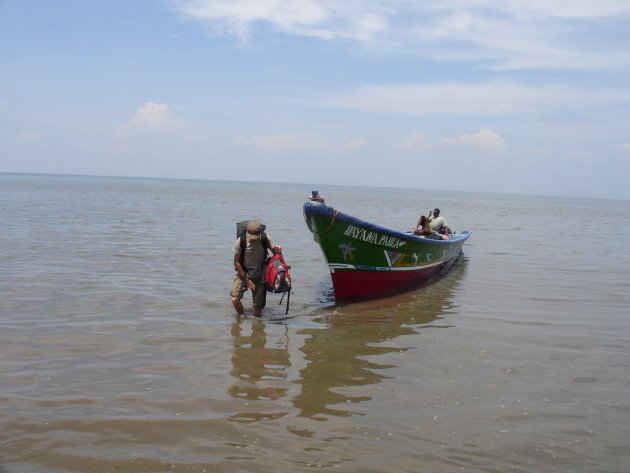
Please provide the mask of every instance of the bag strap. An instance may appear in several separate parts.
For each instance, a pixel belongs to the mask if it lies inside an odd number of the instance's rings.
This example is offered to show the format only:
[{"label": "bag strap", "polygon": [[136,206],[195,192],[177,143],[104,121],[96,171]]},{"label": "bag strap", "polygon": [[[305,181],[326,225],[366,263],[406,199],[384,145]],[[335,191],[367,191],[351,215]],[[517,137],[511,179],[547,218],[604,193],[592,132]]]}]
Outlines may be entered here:
[{"label": "bag strap", "polygon": [[281,305],[285,294],[287,294],[287,301],[285,315],[287,315],[289,310],[290,296],[291,292],[290,290],[282,293],[282,296],[280,300],[279,305]]}]

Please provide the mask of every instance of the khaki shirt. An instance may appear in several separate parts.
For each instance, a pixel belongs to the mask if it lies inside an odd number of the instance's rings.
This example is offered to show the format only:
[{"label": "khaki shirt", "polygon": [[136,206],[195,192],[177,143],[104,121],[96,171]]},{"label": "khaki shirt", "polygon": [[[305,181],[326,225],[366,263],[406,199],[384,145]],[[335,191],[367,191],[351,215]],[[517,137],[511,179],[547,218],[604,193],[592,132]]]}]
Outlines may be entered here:
[{"label": "khaki shirt", "polygon": [[[243,267],[249,277],[255,280],[260,278],[263,274],[263,270],[262,266],[267,254],[261,243],[261,239],[255,240],[250,240],[246,238],[245,254],[243,260]],[[236,255],[240,255],[241,251],[240,238],[237,238],[233,246],[233,253]],[[267,234],[268,243],[271,248],[274,246],[271,237]]]},{"label": "khaki shirt", "polygon": [[445,218],[441,216],[434,218],[433,217],[429,218],[429,225],[432,231],[438,233],[445,227],[449,226],[448,225]]}]

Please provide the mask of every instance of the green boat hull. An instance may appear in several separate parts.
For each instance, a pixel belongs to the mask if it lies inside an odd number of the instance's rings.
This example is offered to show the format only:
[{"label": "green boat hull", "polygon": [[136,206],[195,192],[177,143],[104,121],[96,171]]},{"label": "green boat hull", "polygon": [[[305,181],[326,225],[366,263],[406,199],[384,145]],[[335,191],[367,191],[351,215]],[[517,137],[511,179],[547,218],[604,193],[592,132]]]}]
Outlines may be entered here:
[{"label": "green boat hull", "polygon": [[304,215],[307,226],[320,246],[330,270],[336,300],[343,300],[357,298],[372,298],[407,290],[417,285],[438,272],[453,264],[460,256],[463,244],[472,233],[467,231],[453,235],[447,240],[437,240],[419,237],[412,233],[402,232],[382,227],[346,214],[320,202],[308,201],[304,204]]}]

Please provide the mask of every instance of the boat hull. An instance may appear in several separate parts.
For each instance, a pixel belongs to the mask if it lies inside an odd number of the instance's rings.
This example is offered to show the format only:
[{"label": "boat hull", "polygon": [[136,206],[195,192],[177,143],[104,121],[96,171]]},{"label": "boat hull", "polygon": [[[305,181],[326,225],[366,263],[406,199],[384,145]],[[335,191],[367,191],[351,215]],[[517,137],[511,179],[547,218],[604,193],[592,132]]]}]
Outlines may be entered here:
[{"label": "boat hull", "polygon": [[436,240],[418,237],[412,233],[401,232],[376,225],[336,210],[322,203],[311,201],[304,203],[304,215],[306,223],[322,251],[330,269],[334,292],[336,300],[344,300],[356,298],[373,298],[410,289],[453,264],[459,258],[464,243],[470,235],[470,231],[455,235],[448,240]]}]

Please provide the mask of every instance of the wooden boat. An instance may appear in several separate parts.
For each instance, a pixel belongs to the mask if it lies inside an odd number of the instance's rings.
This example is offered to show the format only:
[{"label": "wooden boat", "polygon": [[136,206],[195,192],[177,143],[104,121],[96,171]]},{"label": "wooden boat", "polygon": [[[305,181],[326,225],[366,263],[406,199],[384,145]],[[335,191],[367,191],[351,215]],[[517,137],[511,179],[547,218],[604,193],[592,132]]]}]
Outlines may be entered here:
[{"label": "wooden boat", "polygon": [[466,231],[448,236],[450,240],[439,240],[420,237],[411,232],[402,232],[383,227],[346,214],[325,204],[322,199],[312,199],[305,202],[303,208],[305,221],[315,240],[319,244],[330,269],[335,298],[339,300],[358,298],[373,298],[407,290],[419,284],[438,272],[446,269],[456,262],[462,252],[462,246],[472,232]]}]

